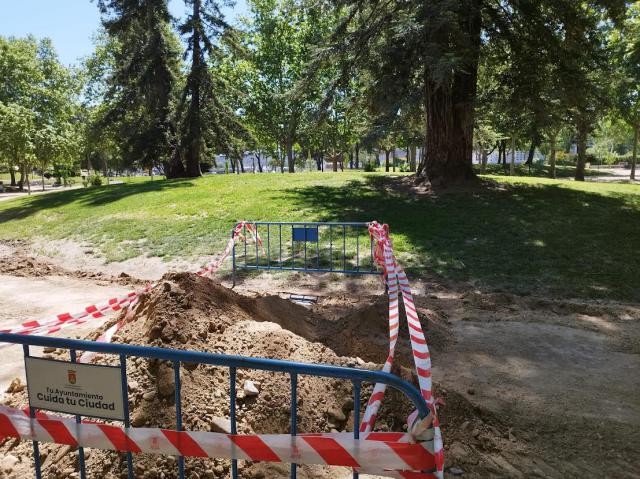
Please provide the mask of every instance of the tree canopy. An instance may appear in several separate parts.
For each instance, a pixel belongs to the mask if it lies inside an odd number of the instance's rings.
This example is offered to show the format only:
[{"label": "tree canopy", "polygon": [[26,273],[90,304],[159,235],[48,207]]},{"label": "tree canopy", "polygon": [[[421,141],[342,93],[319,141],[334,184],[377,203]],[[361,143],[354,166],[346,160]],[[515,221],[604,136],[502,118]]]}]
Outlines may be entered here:
[{"label": "tree canopy", "polygon": [[494,150],[506,169],[508,149],[528,149],[526,164],[532,164],[536,151],[543,151],[555,172],[556,150],[576,145],[576,180],[584,179],[585,166],[593,154],[611,161],[629,157],[634,177],[640,120],[640,6],[623,0],[520,0],[516,1],[470,0],[249,0],[249,14],[232,27],[224,17],[222,0],[184,0],[185,18],[172,18],[166,0],[98,0],[103,28],[95,37],[95,51],[78,69],[61,66],[49,40],[0,38],[0,102],[3,109],[1,164],[12,172],[47,168],[69,161],[101,168],[161,170],[167,177],[196,176],[217,163],[217,155],[225,154],[233,170],[243,171],[245,152],[253,152],[261,172],[268,160],[283,172],[316,165],[320,170],[326,160],[337,166],[361,167],[360,151],[394,153],[397,147],[406,151],[406,168],[416,172],[418,180],[444,186],[476,179],[472,161],[484,162]]}]

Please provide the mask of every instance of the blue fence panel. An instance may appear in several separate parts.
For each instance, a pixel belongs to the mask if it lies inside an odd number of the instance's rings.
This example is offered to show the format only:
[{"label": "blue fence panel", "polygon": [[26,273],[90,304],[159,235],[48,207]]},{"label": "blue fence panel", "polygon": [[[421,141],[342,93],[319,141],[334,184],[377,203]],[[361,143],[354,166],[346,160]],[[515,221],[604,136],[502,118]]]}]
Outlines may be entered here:
[{"label": "blue fence panel", "polygon": [[377,268],[374,258],[374,246],[369,234],[367,223],[349,222],[254,222],[255,229],[263,241],[263,247],[251,243],[252,238],[244,226],[242,239],[234,246],[232,256],[234,286],[237,270],[282,270],[324,273],[328,272],[361,275],[379,275],[383,273]]},{"label": "blue fence panel", "polygon": [[[384,372],[317,364],[199,352],[120,344],[101,343],[90,341],[0,333],[0,343],[10,343],[23,345],[24,357],[30,356],[30,346],[55,348],[70,350],[70,360],[75,363],[77,351],[87,351],[118,356],[120,366],[125,414],[124,427],[130,427],[128,402],[126,359],[130,357],[138,357],[165,360],[172,363],[176,388],[175,399],[176,429],[182,430],[181,386],[180,369],[181,363],[196,363],[229,368],[229,387],[231,434],[237,434],[236,401],[236,385],[237,369],[252,369],[289,374],[291,383],[291,435],[297,435],[297,385],[299,376],[304,375],[348,380],[352,382],[354,398],[354,438],[359,439],[360,415],[360,395],[362,383],[384,383],[398,390],[409,399],[422,417],[426,417],[429,413],[427,405],[416,387],[394,375]],[[38,442],[33,441],[35,472],[36,479],[42,478],[41,463]],[[134,478],[133,457],[131,453],[126,453],[128,479]],[[86,473],[84,469],[84,450],[79,447],[79,475],[84,479]],[[184,457],[178,457],[178,474],[181,479],[185,477]],[[232,479],[238,479],[238,465],[235,459],[232,463]],[[291,464],[291,477],[296,478],[297,465]],[[35,408],[30,408],[30,417],[35,417],[36,412]],[[356,479],[359,475],[354,471],[353,475]],[[79,415],[75,421],[81,421]]]}]

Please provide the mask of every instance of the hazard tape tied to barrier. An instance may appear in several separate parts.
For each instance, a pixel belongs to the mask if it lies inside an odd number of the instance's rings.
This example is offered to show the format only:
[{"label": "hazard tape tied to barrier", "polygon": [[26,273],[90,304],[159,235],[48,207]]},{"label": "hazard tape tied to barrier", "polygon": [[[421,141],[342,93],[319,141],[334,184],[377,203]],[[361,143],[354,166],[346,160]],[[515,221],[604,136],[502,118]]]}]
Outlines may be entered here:
[{"label": "hazard tape tied to barrier", "polygon": [[[136,291],[132,291],[122,296],[110,299],[104,302],[87,306],[81,311],[74,313],[61,313],[52,318],[36,321],[31,321],[0,330],[2,333],[50,335],[73,325],[80,325],[97,318],[102,318],[113,312],[117,312],[132,305],[139,297],[157,287],[158,282]],[[233,231],[233,235],[222,254],[214,261],[196,273],[199,277],[209,275],[215,272],[229,255],[238,239],[243,238],[242,232],[244,228],[250,233],[253,239],[262,247],[262,241],[252,224],[242,221],[237,224]],[[119,330],[118,324],[122,327],[122,323],[118,323],[102,336],[104,342]]]},{"label": "hazard tape tied to barrier", "polygon": [[[430,426],[434,443],[434,451],[438,477],[443,477],[444,464],[442,439],[437,414],[435,401],[432,394],[432,387],[430,354],[414,302],[412,292],[406,275],[402,267],[398,263],[394,254],[388,226],[372,221],[369,225],[369,231],[372,239],[375,243],[374,259],[383,268],[384,276],[388,286],[389,304],[389,330],[390,338],[389,353],[382,370],[386,372],[391,372],[400,326],[399,296],[402,296],[410,338],[411,345],[420,391],[430,410],[430,415],[419,423],[416,412],[408,419],[408,426],[410,431],[418,429],[421,424]],[[386,384],[379,383],[375,385],[363,417],[361,425],[361,432],[367,432],[372,430],[386,390]]]},{"label": "hazard tape tied to barrier", "polygon": [[[289,435],[241,436],[196,432],[180,432],[155,429],[124,429],[102,424],[84,423],[80,426],[65,419],[53,419],[40,413],[36,419],[31,419],[19,411],[0,406],[0,434],[41,441],[127,451],[193,456],[336,465],[358,468],[359,472],[403,478],[443,478],[443,450],[435,403],[432,394],[430,355],[417,313],[406,274],[395,258],[387,226],[371,221],[368,230],[376,245],[374,259],[383,270],[389,290],[389,322],[390,340],[389,353],[382,371],[391,372],[399,330],[399,295],[403,299],[419,386],[430,411],[429,417],[419,421],[415,412],[408,420],[409,434],[383,433],[371,433],[386,390],[386,384],[376,384],[362,419],[362,437],[367,440],[355,441],[350,434],[320,435],[303,435],[293,438]],[[0,331],[10,333],[48,335],[72,325],[77,325],[129,307],[128,314],[102,334],[96,341],[108,343],[132,316],[134,307],[140,296],[157,287],[156,283],[103,303],[89,306],[79,313],[64,313],[43,321],[33,321]],[[253,224],[241,221],[236,226],[224,251],[217,259],[196,273],[201,277],[214,273],[229,255],[238,239],[244,239],[243,230],[248,232],[264,252],[263,244]],[[92,360],[92,352],[81,356],[82,363]],[[416,472],[435,469],[435,474]],[[425,438],[424,424],[430,427]],[[387,442],[384,438],[393,436],[394,440]],[[419,440],[419,444],[407,444]]]},{"label": "hazard tape tied to barrier", "polygon": [[389,477],[433,479],[434,475],[417,471],[434,469],[433,443],[429,442],[410,444],[406,433],[375,433],[363,434],[362,439],[356,441],[351,433],[321,434],[302,434],[294,436],[284,434],[262,435],[234,435],[219,433],[142,428],[123,428],[105,424],[85,421],[80,424],[71,419],[47,415],[40,413],[34,418],[28,417],[28,412],[0,405],[0,434],[9,437],[82,447],[137,453],[146,453],[181,456],[221,458],[258,461],[329,465],[355,468],[364,473],[376,473]]}]

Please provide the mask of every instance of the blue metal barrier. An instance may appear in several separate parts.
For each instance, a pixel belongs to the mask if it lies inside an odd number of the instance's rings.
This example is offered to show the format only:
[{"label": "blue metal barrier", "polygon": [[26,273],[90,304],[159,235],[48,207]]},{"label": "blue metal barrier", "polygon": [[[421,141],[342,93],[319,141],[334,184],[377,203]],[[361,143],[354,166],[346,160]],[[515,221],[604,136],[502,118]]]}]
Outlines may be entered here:
[{"label": "blue metal barrier", "polygon": [[[77,351],[88,351],[118,356],[120,365],[125,415],[124,427],[130,427],[129,419],[126,362],[127,357],[140,357],[170,361],[173,366],[175,378],[175,406],[177,430],[182,430],[180,367],[181,363],[196,363],[229,368],[230,413],[231,433],[236,435],[236,374],[238,369],[252,369],[288,373],[291,379],[291,435],[297,435],[297,383],[299,375],[344,379],[352,382],[354,394],[354,438],[359,439],[360,415],[360,392],[362,383],[384,383],[400,391],[411,401],[422,417],[426,417],[430,411],[417,388],[396,376],[385,372],[325,365],[199,352],[120,344],[101,343],[90,341],[0,333],[0,343],[23,344],[25,358],[30,356],[30,346],[47,347],[70,350],[70,361],[75,362]],[[41,479],[42,475],[38,442],[33,442],[35,477]],[[85,479],[84,450],[79,447],[79,473],[81,479]],[[128,479],[134,478],[132,453],[126,453]],[[185,478],[184,457],[178,457],[178,472],[180,479]],[[238,479],[237,460],[232,460],[232,479]],[[297,465],[291,464],[291,478],[296,478]],[[35,417],[36,409],[30,408],[31,417]],[[358,472],[353,472],[354,479],[358,477]],[[76,422],[82,419],[77,415]]]},{"label": "blue metal barrier", "polygon": [[257,244],[248,243],[247,227],[243,227],[241,240],[234,246],[232,255],[233,263],[233,285],[235,286],[236,273],[237,269],[254,270],[286,270],[290,271],[339,273],[361,275],[381,275],[381,271],[377,269],[374,257],[374,247],[368,231],[368,224],[360,222],[250,222],[263,242],[263,249]]}]

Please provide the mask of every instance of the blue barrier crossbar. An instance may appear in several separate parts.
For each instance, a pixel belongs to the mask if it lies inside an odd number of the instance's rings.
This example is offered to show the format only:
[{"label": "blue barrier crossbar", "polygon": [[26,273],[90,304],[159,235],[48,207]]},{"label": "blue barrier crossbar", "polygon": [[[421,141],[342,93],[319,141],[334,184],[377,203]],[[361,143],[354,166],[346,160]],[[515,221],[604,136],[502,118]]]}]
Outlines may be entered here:
[{"label": "blue barrier crossbar", "polygon": [[[128,405],[126,366],[126,357],[139,357],[166,360],[172,363],[174,371],[176,388],[175,397],[176,424],[178,430],[182,429],[182,423],[180,369],[181,363],[196,363],[229,368],[230,416],[232,434],[237,434],[235,393],[236,383],[237,368],[289,373],[291,380],[291,435],[297,434],[297,391],[298,375],[305,375],[344,379],[352,382],[354,394],[354,439],[359,437],[360,392],[362,383],[384,383],[402,392],[412,403],[422,417],[426,417],[430,412],[418,389],[411,384],[392,374],[384,372],[328,365],[304,363],[280,360],[248,357],[123,344],[101,343],[91,341],[0,333],[0,343],[9,343],[23,345],[25,357],[30,355],[29,346],[48,347],[69,350],[73,362],[76,358],[76,351],[88,351],[119,356],[124,398],[124,404]],[[34,441],[35,478],[42,478],[41,464],[38,443]],[[133,479],[134,473],[132,455],[127,453],[127,478]],[[84,460],[84,451],[80,447],[79,452],[80,479],[85,479]],[[181,456],[178,460],[178,478],[184,479],[185,475],[184,461]],[[232,461],[232,478],[237,479],[238,475],[237,461]],[[296,478],[297,465],[291,464],[291,477]],[[129,428],[129,411],[126,405],[125,426]],[[31,407],[30,413],[33,418],[36,411]],[[358,478],[358,472],[353,472],[354,478]]]}]

